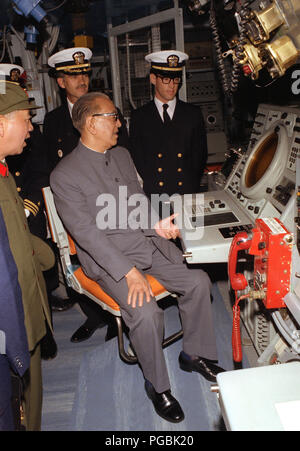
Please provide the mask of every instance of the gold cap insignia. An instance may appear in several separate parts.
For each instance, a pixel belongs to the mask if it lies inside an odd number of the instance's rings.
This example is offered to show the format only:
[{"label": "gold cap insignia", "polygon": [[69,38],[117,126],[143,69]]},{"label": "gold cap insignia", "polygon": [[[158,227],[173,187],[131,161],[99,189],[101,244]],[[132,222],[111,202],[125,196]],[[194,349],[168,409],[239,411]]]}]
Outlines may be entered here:
[{"label": "gold cap insignia", "polygon": [[177,67],[178,65],[179,59],[177,55],[171,55],[167,58],[168,66],[171,67]]},{"label": "gold cap insignia", "polygon": [[84,53],[79,51],[80,52],[75,52],[72,56],[73,59],[76,65],[84,64]]},{"label": "gold cap insignia", "polygon": [[10,72],[10,80],[14,82],[18,82],[21,74],[20,75],[20,70],[17,68],[13,68]]}]

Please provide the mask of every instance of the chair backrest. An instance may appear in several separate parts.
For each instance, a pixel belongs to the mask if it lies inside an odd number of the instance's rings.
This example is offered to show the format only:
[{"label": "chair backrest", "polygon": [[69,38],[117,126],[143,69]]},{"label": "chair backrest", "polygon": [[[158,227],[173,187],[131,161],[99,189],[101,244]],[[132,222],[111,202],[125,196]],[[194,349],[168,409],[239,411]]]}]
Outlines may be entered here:
[{"label": "chair backrest", "polygon": [[68,234],[57,212],[54,201],[53,194],[49,186],[42,189],[51,236],[54,243],[56,243],[59,251],[62,268],[68,286],[73,288],[80,293],[78,282],[74,278],[73,273],[80,265],[72,263],[71,256],[76,254],[74,242]]},{"label": "chair backrest", "polygon": [[42,188],[42,189],[48,221],[49,226],[52,239],[57,245],[59,249],[64,247],[68,247],[68,242],[67,233],[59,217],[56,209],[52,192],[50,186]]}]

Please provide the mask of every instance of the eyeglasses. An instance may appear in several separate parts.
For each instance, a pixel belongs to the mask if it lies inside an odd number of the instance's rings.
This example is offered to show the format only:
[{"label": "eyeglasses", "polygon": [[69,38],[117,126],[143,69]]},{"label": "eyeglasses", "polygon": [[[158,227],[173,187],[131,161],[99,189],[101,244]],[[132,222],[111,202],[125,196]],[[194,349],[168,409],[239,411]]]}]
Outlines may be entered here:
[{"label": "eyeglasses", "polygon": [[163,84],[169,84],[171,81],[172,80],[174,84],[180,84],[182,80],[182,78],[180,77],[171,78],[169,77],[164,77],[160,75],[156,75],[157,77],[161,79]]},{"label": "eyeglasses", "polygon": [[119,114],[117,112],[113,112],[111,113],[98,113],[92,114],[92,117],[114,117],[115,121],[119,120]]}]

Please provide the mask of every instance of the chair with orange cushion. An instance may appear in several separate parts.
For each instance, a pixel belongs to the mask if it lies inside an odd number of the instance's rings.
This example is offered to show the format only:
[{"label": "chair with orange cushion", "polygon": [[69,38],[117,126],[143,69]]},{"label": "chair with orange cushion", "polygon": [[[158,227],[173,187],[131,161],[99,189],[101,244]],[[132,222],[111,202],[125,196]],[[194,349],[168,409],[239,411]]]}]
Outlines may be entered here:
[{"label": "chair with orange cushion", "polygon": [[[124,347],[123,326],[120,309],[115,300],[103,291],[99,284],[85,275],[76,256],[77,252],[72,238],[65,229],[56,209],[52,192],[50,187],[44,187],[43,193],[50,231],[53,242],[57,245],[59,251],[62,270],[68,286],[78,293],[86,296],[98,304],[105,310],[111,313],[116,321],[118,333],[118,341],[119,353],[122,359],[128,363],[136,363],[137,359],[130,347],[127,352]],[[174,295],[170,293],[151,275],[146,275],[152,289],[152,291],[157,301],[167,296]],[[162,346],[165,347],[172,343],[181,337],[183,333],[182,329],[163,340]]]}]

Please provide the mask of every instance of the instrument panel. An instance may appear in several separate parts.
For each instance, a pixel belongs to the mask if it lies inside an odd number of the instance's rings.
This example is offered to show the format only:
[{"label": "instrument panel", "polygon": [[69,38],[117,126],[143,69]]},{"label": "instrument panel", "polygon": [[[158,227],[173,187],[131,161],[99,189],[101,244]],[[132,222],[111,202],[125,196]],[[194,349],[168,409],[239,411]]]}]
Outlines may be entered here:
[{"label": "instrument panel", "polygon": [[[181,241],[187,263],[198,263],[227,262],[228,254],[232,238],[237,231],[251,230],[257,218],[278,217],[289,230],[293,230],[294,222],[296,170],[297,155],[300,155],[300,109],[289,107],[261,104],[257,111],[247,150],[244,154],[240,155],[227,179],[223,190],[201,193],[202,198],[197,194],[198,204],[193,201],[186,201],[183,196],[182,203],[174,202],[174,212],[179,214],[177,221],[181,231]],[[193,230],[198,233],[191,233]]]}]

